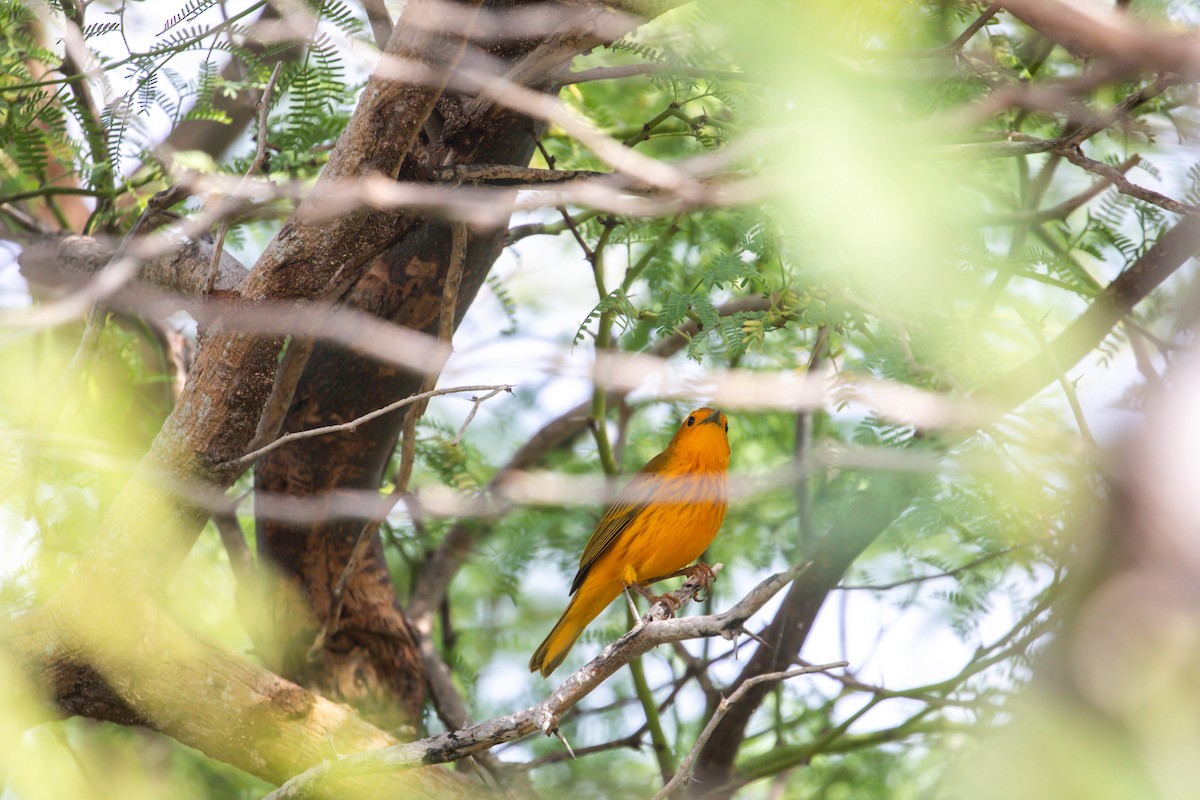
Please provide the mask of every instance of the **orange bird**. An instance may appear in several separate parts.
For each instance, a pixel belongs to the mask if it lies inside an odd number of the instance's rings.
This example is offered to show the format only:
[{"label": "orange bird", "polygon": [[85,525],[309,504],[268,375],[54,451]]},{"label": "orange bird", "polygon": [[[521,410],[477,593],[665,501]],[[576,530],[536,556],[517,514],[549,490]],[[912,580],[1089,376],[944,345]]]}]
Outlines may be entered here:
[{"label": "orange bird", "polygon": [[689,414],[664,451],[652,459],[634,477],[599,521],[585,548],[570,591],[573,597],[561,617],[531,658],[529,669],[547,676],[559,666],[585,627],[628,586],[650,598],[644,584],[672,576],[712,571],[704,564],[687,567],[712,543],[727,510],[727,472],[730,454],[727,418],[721,411],[702,407]]}]

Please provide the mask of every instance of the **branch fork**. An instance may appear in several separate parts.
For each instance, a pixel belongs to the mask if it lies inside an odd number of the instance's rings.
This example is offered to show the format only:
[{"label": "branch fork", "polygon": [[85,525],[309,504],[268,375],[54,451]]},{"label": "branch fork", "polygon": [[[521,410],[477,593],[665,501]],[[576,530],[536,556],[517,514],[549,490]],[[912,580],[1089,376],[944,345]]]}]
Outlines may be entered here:
[{"label": "branch fork", "polygon": [[[648,612],[639,619],[641,625],[654,621],[659,621],[673,618],[677,610],[684,604],[693,600],[698,602],[703,600],[718,572],[724,568],[724,564],[718,563],[710,567],[706,564],[701,563],[687,568],[676,574],[688,574],[688,578],[679,589],[651,598],[652,604]],[[647,582],[652,583],[677,575],[670,575]]]}]

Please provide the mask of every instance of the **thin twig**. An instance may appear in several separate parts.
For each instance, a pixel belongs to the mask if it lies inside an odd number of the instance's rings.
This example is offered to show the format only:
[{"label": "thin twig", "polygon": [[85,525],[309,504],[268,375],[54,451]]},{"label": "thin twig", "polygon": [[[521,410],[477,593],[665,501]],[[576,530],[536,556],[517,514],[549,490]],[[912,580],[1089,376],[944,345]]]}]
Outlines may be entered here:
[{"label": "thin twig", "polygon": [[[244,186],[258,171],[265,161],[267,145],[267,124],[270,100],[283,66],[284,61],[277,61],[258,101],[259,113],[256,155],[234,192],[234,196],[239,197]],[[225,239],[230,226],[228,216],[219,223],[204,293],[205,297],[211,294],[215,285]]]},{"label": "thin twig", "polygon": [[836,588],[845,591],[861,590],[868,591],[885,591],[909,585],[956,576],[961,573],[1000,557],[1007,555],[1018,549],[1030,546],[1035,543],[1030,542],[1016,545],[994,552],[985,554],[949,570],[930,575],[920,575],[883,584],[870,584],[866,585],[848,584],[842,584]]},{"label": "thin twig", "polygon": [[625,748],[640,750],[646,729],[644,726],[628,736],[599,744],[581,748],[575,751],[573,756],[563,751],[552,752],[525,763],[507,763],[506,767],[519,769],[526,772],[547,765],[570,759],[581,759],[587,756],[616,749]]},{"label": "thin twig", "polygon": [[1147,386],[1154,388],[1161,386],[1162,381],[1155,368],[1146,349],[1145,341],[1139,330],[1130,324],[1128,318],[1122,322],[1128,336],[1131,348],[1135,356],[1135,361],[1138,369],[1145,379]]},{"label": "thin twig", "polygon": [[583,251],[585,255],[585,259],[589,261],[593,258],[593,252],[584,239],[577,226],[576,222],[568,211],[565,205],[558,205],[556,208],[562,216],[564,223]]},{"label": "thin twig", "polygon": [[[607,394],[604,390],[602,382],[597,374],[594,378],[591,427],[596,443],[601,464],[606,474],[611,478],[620,472],[607,432]],[[618,221],[608,216],[596,245],[587,258],[592,266],[599,304],[609,296],[604,283],[604,252]],[[600,313],[595,338],[596,367],[599,371],[603,353],[607,352],[612,346],[612,326],[615,316],[613,310],[607,309]]]},{"label": "thin twig", "polygon": [[[646,718],[646,726],[649,732],[652,747],[664,784],[669,781],[676,769],[671,748],[662,724],[661,717],[652,692],[647,680],[643,663],[643,655],[629,661],[629,666],[635,689],[636,696]],[[635,622],[639,619],[632,599],[626,590],[626,596],[631,606],[630,621]]]},{"label": "thin twig", "polygon": [[1118,168],[1087,157],[1078,145],[1068,145],[1054,148],[1054,150],[1076,166],[1103,177],[1112,182],[1121,193],[1150,203],[1177,214],[1188,215],[1200,214],[1200,207],[1192,204],[1182,203],[1158,192],[1137,185],[1128,180]]},{"label": "thin twig", "polygon": [[[0,202],[0,212],[9,216],[16,222],[32,234],[48,235],[52,232],[46,227],[36,218],[8,202]],[[8,238],[8,232],[4,230],[5,238]],[[510,229],[510,234],[517,229]]]},{"label": "thin twig", "polygon": [[[527,223],[514,226],[508,229],[505,239],[506,246],[528,237],[538,235],[558,235],[568,230],[568,226],[565,220],[557,222],[543,222]],[[583,222],[600,215],[602,211],[594,210],[579,214],[574,219],[578,222]]]},{"label": "thin twig", "polygon": [[951,43],[945,49],[951,53],[956,53],[964,47],[976,33],[984,27],[1001,9],[1002,3],[994,2],[974,21]]},{"label": "thin twig", "polygon": [[[828,677],[840,684],[848,691],[870,693],[880,700],[891,699],[913,699],[938,708],[954,707],[967,708],[977,708],[984,704],[984,700],[977,698],[963,698],[957,699],[940,696],[933,692],[956,690],[961,682],[956,680],[959,676],[928,687],[918,687],[906,689],[891,689],[859,680],[847,671],[844,675],[828,673]],[[803,666],[809,665],[801,659],[797,661]]]},{"label": "thin twig", "polygon": [[727,698],[722,699],[714,713],[697,739],[692,749],[684,759],[674,776],[659,792],[654,795],[652,800],[664,800],[688,782],[693,764],[720,721],[728,712],[753,686],[766,682],[780,681],[807,674],[827,671],[848,666],[848,661],[838,661],[826,664],[804,667],[781,672],[766,673],[747,679]]},{"label": "thin twig", "polygon": [[430,390],[401,399],[382,407],[375,409],[347,422],[332,424],[285,434],[265,445],[242,456],[232,463],[238,466],[244,466],[252,463],[262,456],[289,442],[340,432],[353,432],[367,422],[401,408],[439,396],[469,392],[488,391],[488,395],[481,400],[472,398],[477,404],[504,391],[511,391],[512,387],[508,385],[466,385],[462,386]]},{"label": "thin twig", "polygon": [[103,117],[88,85],[87,60],[91,54],[83,40],[84,14],[88,3],[75,0],[70,0],[62,4],[67,23],[64,32],[64,55],[61,70],[80,109],[80,120],[88,145],[92,162],[95,167],[92,173],[92,189],[96,191],[96,206],[85,229],[90,231],[92,222],[112,209],[114,187],[113,160],[109,147],[108,134],[103,123]]},{"label": "thin twig", "polygon": [[1098,450],[1099,446],[1092,435],[1077,394],[1073,385],[1067,376],[1059,360],[1043,334],[1039,322],[1027,318],[1026,323],[1042,351],[1053,367],[1056,379],[1063,390],[1082,436],[1094,449]]},{"label": "thin twig", "polygon": [[471,398],[473,405],[464,421],[455,436],[451,442],[451,446],[457,446],[472,421],[475,417],[481,405],[488,400],[503,392],[509,392],[511,395],[512,387],[507,385],[497,387],[485,395]]},{"label": "thin twig", "polygon": [[211,514],[214,525],[217,529],[230,561],[231,569],[240,588],[245,588],[254,579],[255,573],[254,561],[247,545],[241,528],[233,511],[223,511]]},{"label": "thin twig", "polygon": [[871,58],[906,59],[932,59],[955,55],[959,53],[976,33],[984,27],[1001,9],[1002,3],[994,2],[978,17],[952,42],[944,45],[924,49],[912,50],[869,49],[862,54]]}]

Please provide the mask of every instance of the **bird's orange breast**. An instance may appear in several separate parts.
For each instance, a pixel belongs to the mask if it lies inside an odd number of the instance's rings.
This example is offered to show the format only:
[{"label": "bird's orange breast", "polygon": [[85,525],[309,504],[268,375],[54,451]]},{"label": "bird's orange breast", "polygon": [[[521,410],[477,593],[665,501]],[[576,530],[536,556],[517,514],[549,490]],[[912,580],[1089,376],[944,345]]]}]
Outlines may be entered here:
[{"label": "bird's orange breast", "polygon": [[726,511],[727,480],[724,473],[687,474],[664,479],[663,495],[669,499],[648,505],[591,568],[591,572],[597,582],[616,582],[618,590],[628,583],[645,581],[671,573],[695,561],[712,542],[723,521]]}]

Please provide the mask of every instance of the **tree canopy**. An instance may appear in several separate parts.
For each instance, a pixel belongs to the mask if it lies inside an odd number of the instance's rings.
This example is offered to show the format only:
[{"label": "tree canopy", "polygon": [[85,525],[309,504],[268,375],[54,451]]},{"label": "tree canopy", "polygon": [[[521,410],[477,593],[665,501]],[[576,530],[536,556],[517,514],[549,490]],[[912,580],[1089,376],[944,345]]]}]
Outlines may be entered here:
[{"label": "tree canopy", "polygon": [[[595,797],[1192,797],[1197,642],[1196,367],[1191,351],[1200,232],[1197,9],[1183,1],[832,2],[406,0],[202,0],[165,4],[86,0],[0,0],[0,732],[0,782],[13,797],[296,797],[525,795]],[[613,603],[549,679],[527,674],[526,661],[562,611],[588,535],[619,490],[701,404],[725,411],[732,453],[729,514],[704,560],[722,566],[710,591],[668,582],[682,608]]]}]

